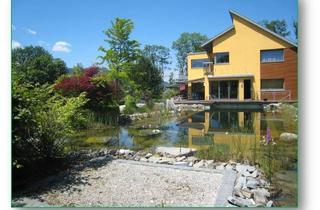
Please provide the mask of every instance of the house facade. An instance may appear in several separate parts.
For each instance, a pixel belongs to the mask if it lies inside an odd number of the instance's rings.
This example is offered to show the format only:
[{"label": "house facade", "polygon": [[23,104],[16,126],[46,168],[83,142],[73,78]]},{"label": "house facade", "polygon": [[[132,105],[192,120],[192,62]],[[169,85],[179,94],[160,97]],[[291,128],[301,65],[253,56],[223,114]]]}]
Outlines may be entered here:
[{"label": "house facade", "polygon": [[275,33],[259,25],[253,21],[233,11],[230,11],[233,26],[209,40],[201,46],[204,51],[197,53],[190,53],[187,58],[188,64],[188,98],[200,100],[272,100],[276,101],[285,100],[297,100],[297,45]]}]

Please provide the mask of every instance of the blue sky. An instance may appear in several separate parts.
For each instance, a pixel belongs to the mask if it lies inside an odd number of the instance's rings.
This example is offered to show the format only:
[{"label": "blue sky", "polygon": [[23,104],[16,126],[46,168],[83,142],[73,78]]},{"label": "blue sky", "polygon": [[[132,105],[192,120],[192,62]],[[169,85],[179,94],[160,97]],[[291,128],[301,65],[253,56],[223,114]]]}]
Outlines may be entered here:
[{"label": "blue sky", "polygon": [[[80,62],[85,66],[89,66],[95,62],[100,53],[97,49],[102,45],[106,46],[104,39],[103,30],[110,27],[111,21],[117,17],[128,18],[133,19],[135,26],[131,38],[139,41],[142,45],[149,44],[163,45],[167,47],[171,48],[172,42],[177,39],[182,32],[199,32],[211,37],[224,30],[228,27],[232,25],[230,16],[227,10],[231,9],[257,22],[266,19],[270,20],[275,19],[285,19],[289,25],[289,29],[292,30],[292,22],[297,19],[297,0],[160,0],[155,1],[149,0],[12,0],[12,37],[14,46],[40,45],[46,48],[55,57],[62,58],[70,68]],[[171,68],[174,69],[176,64],[175,59],[175,52],[171,50],[172,60],[172,64]],[[293,31],[291,32],[292,40],[294,37]],[[167,70],[165,80],[170,71]]]}]

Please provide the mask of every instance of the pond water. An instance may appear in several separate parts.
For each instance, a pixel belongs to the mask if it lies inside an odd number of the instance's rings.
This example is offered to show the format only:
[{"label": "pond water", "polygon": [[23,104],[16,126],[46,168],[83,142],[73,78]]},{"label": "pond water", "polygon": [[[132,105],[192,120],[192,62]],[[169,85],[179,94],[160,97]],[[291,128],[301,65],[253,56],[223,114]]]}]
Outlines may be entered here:
[{"label": "pond water", "polygon": [[[216,161],[226,161],[230,160],[239,161],[248,160],[252,164],[259,164],[266,174],[267,178],[276,186],[281,188],[282,192],[277,199],[278,204],[286,206],[297,206],[297,187],[298,183],[297,172],[298,162],[297,158],[298,150],[297,142],[285,142],[279,140],[280,133],[287,132],[297,133],[297,119],[296,114],[290,111],[276,112],[242,111],[218,110],[216,111],[205,111],[194,113],[183,113],[178,116],[167,118],[160,115],[151,118],[136,122],[129,126],[114,127],[106,129],[101,129],[89,130],[78,133],[68,144],[69,149],[75,150],[82,149],[91,149],[105,147],[128,148],[134,150],[153,150],[158,146],[165,146],[188,147],[197,149],[197,156],[208,159],[213,159]],[[267,130],[269,128],[272,140],[267,144],[265,140]]]}]

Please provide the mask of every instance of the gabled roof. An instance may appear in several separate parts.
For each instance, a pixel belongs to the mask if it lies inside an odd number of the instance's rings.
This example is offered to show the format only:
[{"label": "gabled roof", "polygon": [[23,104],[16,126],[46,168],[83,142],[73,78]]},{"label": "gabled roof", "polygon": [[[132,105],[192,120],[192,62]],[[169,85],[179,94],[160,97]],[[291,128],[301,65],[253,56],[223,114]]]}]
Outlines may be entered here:
[{"label": "gabled roof", "polygon": [[[267,28],[260,25],[254,21],[248,18],[243,16],[236,12],[232,10],[229,10],[229,12],[233,23],[233,15],[237,16],[246,21],[267,32],[287,43],[295,47],[297,47],[297,44],[289,40],[274,32],[268,29]],[[210,39],[208,41],[201,45],[202,48],[206,48],[206,46],[210,44],[216,39],[233,29],[234,29],[234,25],[231,27],[230,27],[226,30],[222,32]]]}]

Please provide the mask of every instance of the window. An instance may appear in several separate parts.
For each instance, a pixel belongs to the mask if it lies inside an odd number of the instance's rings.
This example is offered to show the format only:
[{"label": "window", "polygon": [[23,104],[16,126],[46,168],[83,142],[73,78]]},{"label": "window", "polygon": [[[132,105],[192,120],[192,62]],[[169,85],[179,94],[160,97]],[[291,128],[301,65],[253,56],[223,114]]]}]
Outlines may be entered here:
[{"label": "window", "polygon": [[281,50],[267,50],[261,51],[260,58],[261,56],[261,61],[262,63],[273,62],[279,62],[284,61],[284,53],[283,49],[279,49]]},{"label": "window", "polygon": [[191,68],[202,68],[204,67],[204,63],[210,61],[207,59],[192,59],[191,62]]},{"label": "window", "polygon": [[284,80],[282,79],[262,79],[261,82],[261,89],[267,90],[274,89],[284,89]]},{"label": "window", "polygon": [[229,53],[227,52],[223,53],[216,53],[214,58],[215,64],[225,64],[229,63]]}]

